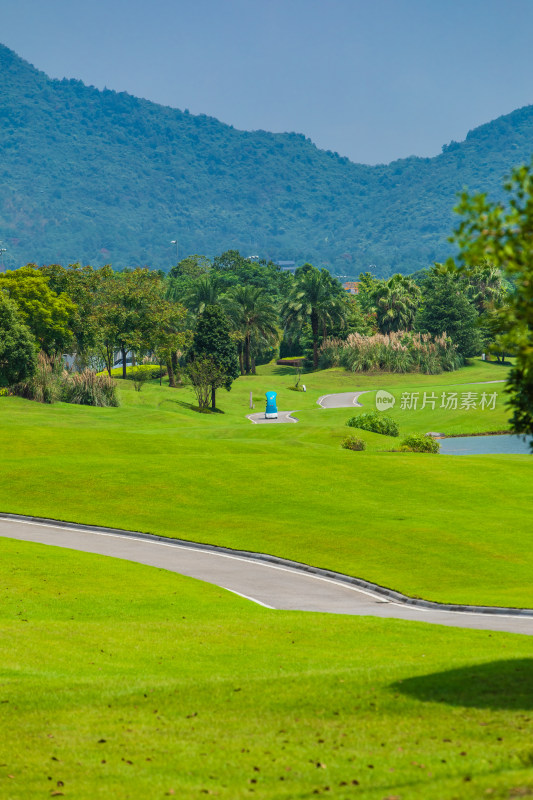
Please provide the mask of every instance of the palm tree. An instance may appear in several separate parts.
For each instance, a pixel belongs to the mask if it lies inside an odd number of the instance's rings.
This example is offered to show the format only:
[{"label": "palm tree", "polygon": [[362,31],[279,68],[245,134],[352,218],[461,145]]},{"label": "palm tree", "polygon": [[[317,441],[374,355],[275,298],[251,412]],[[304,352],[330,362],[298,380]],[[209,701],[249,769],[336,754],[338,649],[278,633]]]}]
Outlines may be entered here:
[{"label": "palm tree", "polygon": [[267,297],[264,289],[248,285],[234,287],[229,297],[227,305],[227,311],[234,324],[242,335],[243,349],[243,364],[241,361],[241,374],[255,373],[255,364],[253,360],[253,352],[261,340],[273,341],[279,337],[278,324],[278,315],[274,306]]},{"label": "palm tree", "polygon": [[378,326],[381,333],[385,334],[395,331],[412,329],[421,298],[421,290],[414,281],[400,274],[396,274],[376,288],[373,299],[376,312]]},{"label": "palm tree", "polygon": [[201,314],[207,305],[215,305],[219,304],[220,298],[220,285],[216,276],[206,275],[199,278],[194,284],[183,300],[184,305],[192,312],[196,314]]},{"label": "palm tree", "polygon": [[477,310],[478,314],[482,314],[500,302],[505,294],[505,290],[502,281],[502,271],[485,261],[484,263],[465,270],[466,292],[467,297]]},{"label": "palm tree", "polygon": [[320,270],[310,265],[305,265],[297,273],[295,284],[288,299],[284,304],[282,310],[282,317],[286,325],[301,325],[309,323],[311,327],[313,344],[313,366],[315,370],[318,366],[318,344],[320,327],[322,330],[324,339],[327,334],[327,327],[333,324],[343,324],[346,310],[342,300],[342,289],[326,269]]}]

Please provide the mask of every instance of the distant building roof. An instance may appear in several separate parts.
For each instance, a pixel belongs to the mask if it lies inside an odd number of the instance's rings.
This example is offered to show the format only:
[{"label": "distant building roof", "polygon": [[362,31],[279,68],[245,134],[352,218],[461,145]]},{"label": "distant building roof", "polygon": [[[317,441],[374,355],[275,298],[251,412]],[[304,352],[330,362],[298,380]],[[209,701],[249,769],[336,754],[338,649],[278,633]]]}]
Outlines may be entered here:
[{"label": "distant building roof", "polygon": [[358,294],[359,290],[359,288],[358,290],[359,282],[355,281],[348,281],[343,284],[343,287],[345,291],[351,294]]}]

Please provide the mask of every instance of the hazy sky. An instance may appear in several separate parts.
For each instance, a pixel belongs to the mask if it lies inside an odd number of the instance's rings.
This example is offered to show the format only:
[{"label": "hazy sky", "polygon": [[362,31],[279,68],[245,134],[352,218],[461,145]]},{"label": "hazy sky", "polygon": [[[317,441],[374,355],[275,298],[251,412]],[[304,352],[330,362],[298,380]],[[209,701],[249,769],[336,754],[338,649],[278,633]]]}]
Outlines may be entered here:
[{"label": "hazy sky", "polygon": [[240,129],[302,132],[320,146],[365,163],[387,162],[407,155],[433,156],[452,139],[461,140],[471,128],[533,102],[533,0],[150,0],[0,0],[0,41],[53,78],[73,77],[98,87],[124,91],[156,102],[213,116]]}]

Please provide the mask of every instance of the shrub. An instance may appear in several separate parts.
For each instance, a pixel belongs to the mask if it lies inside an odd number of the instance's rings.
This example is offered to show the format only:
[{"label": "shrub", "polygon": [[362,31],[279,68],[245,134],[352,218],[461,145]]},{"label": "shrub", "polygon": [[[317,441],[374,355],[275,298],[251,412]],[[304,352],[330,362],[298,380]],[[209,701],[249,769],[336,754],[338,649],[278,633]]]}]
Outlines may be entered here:
[{"label": "shrub", "polygon": [[[167,370],[166,366],[160,366],[157,364],[144,364],[137,366],[127,366],[126,380],[134,380],[134,375],[136,374],[136,370],[141,369],[145,371],[148,375],[148,379],[157,379],[161,377],[165,377],[167,374]],[[111,372],[113,377],[122,378],[122,367],[113,368]]]},{"label": "shrub", "polygon": [[[135,366],[130,372],[128,376],[134,383],[134,389],[138,392],[140,392],[144,383],[152,378],[153,369],[151,368],[155,365],[150,365]],[[158,376],[159,378],[159,368],[157,367]]]},{"label": "shrub", "polygon": [[365,412],[349,419],[346,424],[347,426],[357,428],[374,432],[382,435],[386,435],[395,437],[399,436],[399,427],[396,421],[392,418],[386,415],[381,415],[376,412]]},{"label": "shrub", "polygon": [[63,370],[62,358],[49,358],[42,350],[37,357],[37,367],[35,373],[30,377],[10,387],[10,392],[15,395],[28,399],[43,403],[52,403],[61,395],[61,377]]},{"label": "shrub", "polygon": [[400,451],[407,452],[416,452],[439,453],[440,449],[440,443],[432,437],[425,434],[411,434],[403,439],[400,445]]},{"label": "shrub", "polygon": [[115,380],[104,374],[97,374],[88,368],[81,372],[72,374],[64,373],[61,398],[64,402],[85,405],[104,407],[115,407],[119,405]]},{"label": "shrub", "polygon": [[41,352],[38,357],[37,372],[29,379],[10,387],[10,393],[32,400],[45,403],[53,403],[56,399],[69,403],[97,406],[119,406],[115,382],[105,374],[97,375],[93,370],[87,369],[79,373],[70,373],[63,369],[62,357],[50,358]]},{"label": "shrub", "polygon": [[355,451],[362,451],[366,449],[366,442],[355,436],[351,435],[342,440],[341,446],[343,449],[347,449]]},{"label": "shrub", "polygon": [[327,338],[319,349],[319,366],[323,368],[342,366],[354,372],[383,371],[399,373],[420,372],[427,374],[436,374],[457,369],[462,363],[462,359],[457,353],[457,348],[446,335],[436,336],[405,331],[398,331],[386,335],[380,334],[364,336],[357,333],[349,335],[346,340]]}]

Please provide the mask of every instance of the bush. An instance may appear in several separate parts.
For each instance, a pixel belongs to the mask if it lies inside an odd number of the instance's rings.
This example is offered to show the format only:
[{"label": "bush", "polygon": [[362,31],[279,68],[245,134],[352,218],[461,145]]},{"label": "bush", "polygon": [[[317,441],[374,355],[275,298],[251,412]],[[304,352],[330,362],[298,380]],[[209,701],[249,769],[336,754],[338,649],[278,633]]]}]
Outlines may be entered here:
[{"label": "bush", "polygon": [[104,374],[97,374],[88,368],[82,372],[70,374],[64,373],[61,398],[64,402],[85,405],[101,407],[117,407],[119,404],[115,380]]},{"label": "bush", "polygon": [[37,371],[31,378],[10,387],[10,393],[32,400],[44,403],[53,403],[56,399],[69,403],[104,407],[106,406],[119,406],[115,381],[104,374],[96,374],[93,370],[87,369],[79,373],[70,373],[63,369],[62,357],[50,358],[41,352],[38,357]]},{"label": "bush", "polygon": [[[147,373],[149,380],[167,376],[167,370],[166,366],[160,366],[157,364],[143,364],[138,366],[127,366],[126,380],[135,380],[134,376],[135,376],[137,370],[141,369]],[[122,367],[113,368],[111,372],[113,377],[122,378]]]},{"label": "bush", "polygon": [[400,451],[407,452],[415,452],[438,453],[440,452],[440,443],[432,437],[425,434],[411,434],[403,439],[400,445]]},{"label": "bush", "polygon": [[35,373],[30,377],[10,387],[10,392],[15,395],[28,399],[43,403],[52,403],[59,398],[61,391],[61,384],[63,368],[62,358],[51,358],[41,351],[38,356],[37,361],[37,367]]},{"label": "bush", "polygon": [[354,372],[383,371],[398,373],[419,372],[426,374],[436,374],[457,369],[464,362],[457,352],[457,348],[446,335],[436,336],[405,331],[398,331],[386,335],[378,334],[363,336],[357,333],[349,335],[346,340],[336,339],[326,339],[321,346],[319,352],[319,365],[322,369],[335,366],[342,366]]},{"label": "bush", "polygon": [[346,426],[367,430],[383,435],[391,436],[395,437],[399,436],[399,427],[396,421],[392,418],[386,415],[381,415],[376,412],[366,412],[348,419]]},{"label": "bush", "polygon": [[[153,368],[154,365],[150,365],[143,365],[132,368],[128,376],[128,378],[132,380],[134,384],[134,389],[138,392],[140,392],[144,383],[152,378]],[[159,368],[157,367],[158,376],[159,378]]]},{"label": "bush", "polygon": [[355,451],[362,451],[366,449],[366,442],[358,437],[352,435],[347,437],[342,441],[341,446],[343,449],[347,449]]}]

